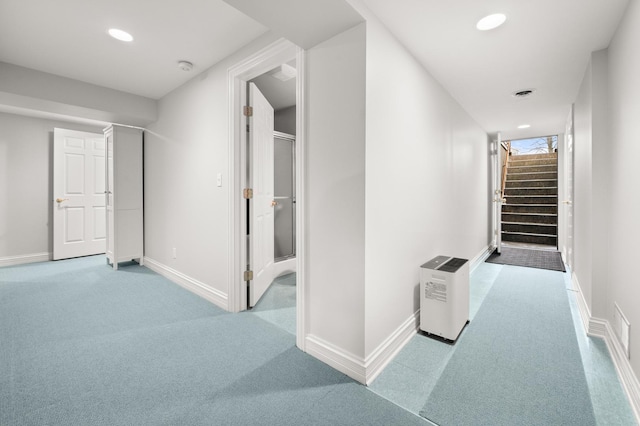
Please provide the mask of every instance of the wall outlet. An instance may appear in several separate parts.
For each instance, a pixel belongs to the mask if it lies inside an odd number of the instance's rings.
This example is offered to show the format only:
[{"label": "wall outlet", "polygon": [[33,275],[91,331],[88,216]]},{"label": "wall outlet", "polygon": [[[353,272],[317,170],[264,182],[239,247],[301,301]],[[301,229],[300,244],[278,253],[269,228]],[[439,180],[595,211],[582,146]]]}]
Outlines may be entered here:
[{"label": "wall outlet", "polygon": [[175,259],[177,258],[177,249],[174,247],[172,250],[172,258]]}]

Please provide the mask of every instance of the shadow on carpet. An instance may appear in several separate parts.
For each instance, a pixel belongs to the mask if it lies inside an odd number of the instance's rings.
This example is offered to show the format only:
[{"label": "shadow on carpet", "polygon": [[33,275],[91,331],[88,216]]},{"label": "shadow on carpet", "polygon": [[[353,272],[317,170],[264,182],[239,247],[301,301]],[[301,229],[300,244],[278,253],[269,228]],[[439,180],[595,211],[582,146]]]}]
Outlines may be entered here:
[{"label": "shadow on carpet", "polygon": [[440,426],[455,425],[596,425],[594,414],[562,274],[550,271],[529,272],[507,266],[500,273],[476,316],[458,342],[458,346],[419,414]]},{"label": "shadow on carpet", "polygon": [[491,263],[535,268],[566,272],[566,270],[560,252],[547,250],[539,250],[520,248],[503,247],[500,255],[495,251],[487,258],[486,262]]}]

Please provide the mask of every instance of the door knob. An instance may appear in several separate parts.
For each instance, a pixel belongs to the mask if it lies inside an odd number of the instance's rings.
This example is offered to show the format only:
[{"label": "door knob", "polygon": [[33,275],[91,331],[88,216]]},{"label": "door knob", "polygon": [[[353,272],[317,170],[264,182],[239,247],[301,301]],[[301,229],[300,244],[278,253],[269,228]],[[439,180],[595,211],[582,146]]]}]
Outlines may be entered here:
[{"label": "door knob", "polygon": [[277,201],[273,200],[271,203],[271,207],[274,207],[278,204]]},{"label": "door knob", "polygon": [[61,198],[57,198],[55,201],[59,204],[65,201],[69,200],[70,199],[64,198],[65,199]]}]

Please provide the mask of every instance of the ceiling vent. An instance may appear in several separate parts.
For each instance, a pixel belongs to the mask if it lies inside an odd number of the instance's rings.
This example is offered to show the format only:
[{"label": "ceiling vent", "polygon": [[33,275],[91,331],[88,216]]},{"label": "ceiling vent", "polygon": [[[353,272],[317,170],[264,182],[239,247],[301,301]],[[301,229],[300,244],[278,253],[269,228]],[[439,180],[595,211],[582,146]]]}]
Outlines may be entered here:
[{"label": "ceiling vent", "polygon": [[512,96],[516,97],[517,98],[525,98],[531,96],[535,90],[536,89],[523,89],[525,90],[520,90],[513,93]]}]

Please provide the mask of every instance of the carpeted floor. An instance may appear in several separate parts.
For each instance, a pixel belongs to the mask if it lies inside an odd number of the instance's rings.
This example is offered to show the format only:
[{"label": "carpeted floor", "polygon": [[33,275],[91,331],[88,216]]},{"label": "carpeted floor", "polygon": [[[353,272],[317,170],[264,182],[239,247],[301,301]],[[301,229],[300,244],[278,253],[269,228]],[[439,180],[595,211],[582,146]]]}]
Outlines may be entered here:
[{"label": "carpeted floor", "polygon": [[524,248],[501,247],[501,255],[494,251],[487,259],[486,262],[507,265],[527,267],[566,272],[565,267],[560,252],[547,250],[539,250]]},{"label": "carpeted floor", "polygon": [[475,317],[457,343],[455,350],[419,414],[439,425],[513,425],[518,424],[537,425],[596,425],[594,414],[565,287],[563,274],[551,271],[542,271],[535,274],[525,274],[521,268],[505,267],[500,273]]},{"label": "carpeted floor", "polygon": [[64,261],[0,268],[0,425],[27,425],[408,425],[426,423],[423,419],[374,394],[345,376],[295,348],[295,336],[249,313],[229,314],[143,267],[135,265],[123,266],[117,272],[107,267],[103,255]]}]

